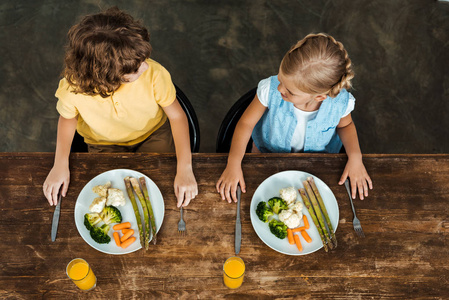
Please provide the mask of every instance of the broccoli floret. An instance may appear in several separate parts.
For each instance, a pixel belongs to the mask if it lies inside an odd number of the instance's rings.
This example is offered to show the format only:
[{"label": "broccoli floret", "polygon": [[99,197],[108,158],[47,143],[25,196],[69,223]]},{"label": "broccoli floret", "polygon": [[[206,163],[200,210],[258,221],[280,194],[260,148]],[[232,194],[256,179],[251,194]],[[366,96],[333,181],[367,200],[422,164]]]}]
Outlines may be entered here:
[{"label": "broccoli floret", "polygon": [[100,216],[103,222],[108,225],[112,223],[120,223],[122,222],[122,218],[121,213],[119,209],[113,206],[105,206],[105,207],[101,213]]},{"label": "broccoli floret", "polygon": [[268,222],[269,221],[268,217],[273,216],[273,213],[271,209],[265,204],[267,203],[263,201],[258,204],[256,209],[256,213],[260,220],[264,222]]},{"label": "broccoli floret", "polygon": [[104,224],[100,227],[94,227],[90,230],[90,234],[93,240],[98,243],[101,244],[109,243],[111,240],[111,239],[108,234],[110,227],[109,225]]},{"label": "broccoli floret", "polygon": [[88,230],[90,231],[93,227],[101,221],[100,215],[97,213],[86,213],[84,216],[84,224],[87,229]]},{"label": "broccoli floret", "polygon": [[286,201],[279,197],[273,197],[268,200],[268,203],[272,210],[275,214],[279,214],[281,210],[288,209],[288,205],[287,205]]},{"label": "broccoli floret", "polygon": [[273,234],[280,239],[284,239],[287,235],[287,226],[282,222],[281,222],[274,219],[269,222],[269,227],[272,234]]}]

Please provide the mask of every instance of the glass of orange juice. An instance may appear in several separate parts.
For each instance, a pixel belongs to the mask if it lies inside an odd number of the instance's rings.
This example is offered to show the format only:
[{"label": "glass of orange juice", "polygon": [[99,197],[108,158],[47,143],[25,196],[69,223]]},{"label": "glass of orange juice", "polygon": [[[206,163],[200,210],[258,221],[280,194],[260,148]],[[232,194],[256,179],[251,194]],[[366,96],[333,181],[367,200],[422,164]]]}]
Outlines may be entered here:
[{"label": "glass of orange juice", "polygon": [[92,289],[96,287],[96,283],[97,279],[90,266],[85,260],[80,258],[76,258],[69,262],[66,269],[67,274],[70,279],[82,290],[87,291]]},{"label": "glass of orange juice", "polygon": [[242,259],[239,257],[234,256],[227,259],[223,266],[223,272],[224,284],[229,288],[234,289],[239,288],[242,284],[244,276],[245,270],[245,265]]}]

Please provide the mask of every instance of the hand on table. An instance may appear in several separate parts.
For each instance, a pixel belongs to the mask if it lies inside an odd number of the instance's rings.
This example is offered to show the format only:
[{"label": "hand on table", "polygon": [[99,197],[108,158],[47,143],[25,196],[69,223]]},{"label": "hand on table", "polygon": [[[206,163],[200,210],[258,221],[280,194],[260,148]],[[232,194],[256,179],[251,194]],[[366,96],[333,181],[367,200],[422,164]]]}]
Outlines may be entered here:
[{"label": "hand on table", "polygon": [[[61,189],[62,196],[65,197],[67,192],[70,180],[70,172],[68,167],[62,166],[54,166],[49,173],[43,185],[43,192],[48,201],[50,205],[57,205],[58,193]],[[61,188],[62,185],[62,190]]]},{"label": "hand on table", "polygon": [[178,170],[175,178],[174,185],[174,191],[177,198],[177,207],[182,207],[180,206],[187,207],[191,200],[192,200],[196,197],[198,193],[198,189],[197,184],[192,168],[187,167],[182,170]]},{"label": "hand on table", "polygon": [[226,200],[230,204],[232,201],[237,202],[237,196],[236,194],[237,190],[237,186],[240,185],[242,192],[246,194],[246,185],[244,180],[243,173],[241,167],[232,167],[228,165],[217,182],[216,185],[217,192],[220,193],[222,200]]},{"label": "hand on table", "polygon": [[341,185],[343,184],[348,176],[350,179],[352,198],[355,199],[357,194],[357,189],[359,193],[359,198],[362,200],[368,196],[368,190],[373,189],[373,185],[370,177],[367,172],[365,167],[361,159],[348,159],[346,166],[338,184]]}]

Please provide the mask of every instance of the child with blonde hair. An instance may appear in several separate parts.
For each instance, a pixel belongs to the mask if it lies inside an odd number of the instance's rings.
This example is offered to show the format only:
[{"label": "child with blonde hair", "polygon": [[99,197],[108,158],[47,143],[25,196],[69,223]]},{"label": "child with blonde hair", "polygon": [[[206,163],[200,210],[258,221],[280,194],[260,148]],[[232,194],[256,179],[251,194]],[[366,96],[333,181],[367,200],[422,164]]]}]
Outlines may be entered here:
[{"label": "child with blonde hair", "polygon": [[361,200],[368,195],[368,189],[372,189],[372,182],[363,163],[355,126],[350,116],[355,104],[355,98],[346,90],[351,88],[351,81],[354,77],[351,61],[343,45],[327,34],[321,33],[308,35],[291,47],[282,60],[278,74],[260,81],[255,97],[242,116],[235,129],[229,154],[227,165],[216,185],[217,191],[221,194],[221,198],[229,202],[236,201],[237,184],[241,186],[243,192],[247,191],[241,165],[249,139],[253,139],[253,152],[272,152],[276,153],[293,152],[317,152],[338,153],[343,145],[348,157],[347,163],[339,182],[340,186],[349,176],[351,183],[353,199],[358,193]]},{"label": "child with blonde hair", "polygon": [[70,179],[69,158],[71,145],[76,129],[88,145],[88,152],[176,152],[177,160],[177,171],[174,182],[174,187],[178,206],[186,206],[198,193],[196,180],[192,168],[188,122],[185,113],[176,98],[176,91],[168,71],[157,62],[149,58],[152,50],[147,29],[131,16],[115,7],[104,12],[87,16],[69,30],[65,62],[64,78],[60,82],[56,93],[57,101],[57,109],[60,115],[58,123],[57,141],[54,164],[43,185],[43,192],[50,205],[56,205],[59,190],[66,197]]}]

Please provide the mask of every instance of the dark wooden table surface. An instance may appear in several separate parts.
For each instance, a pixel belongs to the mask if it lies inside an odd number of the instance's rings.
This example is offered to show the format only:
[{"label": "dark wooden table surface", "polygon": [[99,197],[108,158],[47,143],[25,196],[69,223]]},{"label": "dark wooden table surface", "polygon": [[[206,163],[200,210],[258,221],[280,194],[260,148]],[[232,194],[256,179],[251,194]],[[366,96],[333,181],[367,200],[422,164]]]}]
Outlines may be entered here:
[{"label": "dark wooden table surface", "polygon": [[[351,222],[353,217],[345,187],[337,184],[346,161],[345,155],[301,154],[250,154],[244,160],[243,166],[248,190],[242,199],[242,248],[240,254],[246,264],[247,271],[242,287],[236,290],[228,290],[222,283],[222,265],[226,258],[234,255],[234,234],[235,206],[221,200],[215,190],[215,184],[225,166],[227,156],[220,154],[194,154],[193,159],[194,169],[199,187],[199,195],[184,212],[189,234],[183,237],[177,234],[178,211],[173,190],[176,161],[174,155],[130,154],[72,154],[70,159],[71,181],[69,192],[63,202],[57,241],[51,242],[50,231],[54,207],[48,205],[42,193],[42,185],[53,162],[53,153],[0,153],[0,256],[0,299],[73,298],[127,299],[138,298],[199,299],[222,298],[240,299],[244,298],[359,299],[406,299],[410,298],[445,299],[449,298],[449,155],[366,155],[364,161],[374,183],[374,187],[366,201],[356,200],[355,205],[367,238],[357,238]],[[87,182],[102,172],[119,168],[133,169],[147,175],[159,186],[165,201],[165,218],[156,244],[147,252],[141,250],[125,255],[108,255],[91,248],[79,235],[74,222],[74,207],[78,194]],[[327,254],[322,249],[312,254],[303,256],[284,256],[266,246],[257,236],[251,224],[249,210],[252,195],[260,183],[269,176],[284,170],[298,170],[312,173],[321,179],[331,188],[339,203],[340,217],[337,233],[338,248]],[[75,257],[82,257],[90,263],[98,279],[96,289],[87,293],[78,290],[65,273],[66,264]]]}]

